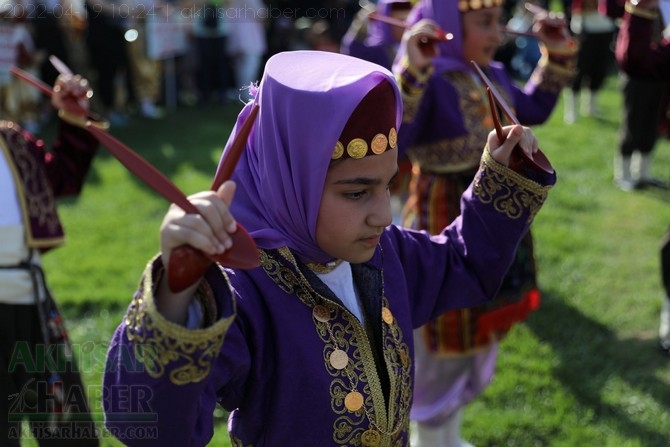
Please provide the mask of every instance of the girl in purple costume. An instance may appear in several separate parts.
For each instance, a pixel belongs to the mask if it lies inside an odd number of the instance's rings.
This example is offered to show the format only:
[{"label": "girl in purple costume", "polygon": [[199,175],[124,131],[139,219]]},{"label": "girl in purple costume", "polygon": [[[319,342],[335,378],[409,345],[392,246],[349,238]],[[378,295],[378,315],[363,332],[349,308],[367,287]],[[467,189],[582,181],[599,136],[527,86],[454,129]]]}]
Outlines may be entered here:
[{"label": "girl in purple costume", "polygon": [[[535,31],[542,44],[543,56],[530,79],[523,88],[513,83],[501,64],[491,60],[502,41],[501,1],[463,0],[459,1],[423,0],[416,5],[408,19],[413,28],[406,32],[393,68],[403,95],[404,113],[399,138],[399,148],[413,163],[413,174],[403,222],[406,226],[436,234],[460,215],[460,197],[478,168],[482,141],[493,124],[486,92],[470,61],[475,61],[487,74],[522,123],[527,125],[543,123],[550,116],[561,89],[571,81],[576,49],[561,20],[553,17],[536,17]],[[416,335],[416,377],[412,419],[417,421],[413,445],[451,447],[466,445],[460,436],[462,408],[483,391],[490,382],[494,373],[499,341],[515,322],[523,321],[539,304],[540,293],[536,283],[536,275],[531,235],[527,234],[522,241],[515,260],[496,299],[483,306],[449,311],[421,328]],[[437,43],[437,54],[426,53],[424,43],[435,38],[435,27],[452,34],[452,40]]]},{"label": "girl in purple costume", "polygon": [[[518,142],[527,151],[535,151],[538,143],[530,130],[517,125],[504,128],[508,139],[502,146],[492,132],[471,188],[463,196],[463,215],[436,237],[391,225],[389,187],[397,172],[397,132],[402,112],[400,96],[391,73],[381,66],[340,54],[310,51],[277,53],[267,63],[257,96],[242,109],[230,142],[255,103],[261,109],[232,178],[217,191],[202,192],[189,197],[203,215],[187,214],[172,205],[161,226],[161,254],[148,264],[139,289],[112,339],[104,379],[104,404],[109,430],[122,434],[143,427],[152,439],[123,439],[130,445],[205,445],[213,434],[213,412],[217,402],[230,412],[228,429],[234,446],[325,445],[332,446],[407,446],[413,375],[413,330],[446,310],[482,303],[494,297],[518,244],[556,179],[554,174],[532,180],[506,167],[512,147]],[[236,231],[237,222],[245,227],[259,246],[260,266],[249,270],[230,269],[214,263],[199,281],[180,293],[173,293],[167,284],[171,251],[185,243],[212,255],[232,249],[229,233]],[[515,197],[514,212],[502,198],[501,193]]]}]

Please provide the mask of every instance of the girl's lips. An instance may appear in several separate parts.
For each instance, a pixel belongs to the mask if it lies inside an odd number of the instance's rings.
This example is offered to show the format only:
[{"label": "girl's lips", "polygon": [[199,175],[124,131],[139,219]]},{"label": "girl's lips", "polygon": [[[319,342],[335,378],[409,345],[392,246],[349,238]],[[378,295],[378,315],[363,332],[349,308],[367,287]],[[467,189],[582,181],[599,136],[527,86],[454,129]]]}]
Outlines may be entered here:
[{"label": "girl's lips", "polygon": [[380,235],[374,235],[360,239],[365,244],[372,245],[370,246],[375,246],[379,243],[380,239]]}]

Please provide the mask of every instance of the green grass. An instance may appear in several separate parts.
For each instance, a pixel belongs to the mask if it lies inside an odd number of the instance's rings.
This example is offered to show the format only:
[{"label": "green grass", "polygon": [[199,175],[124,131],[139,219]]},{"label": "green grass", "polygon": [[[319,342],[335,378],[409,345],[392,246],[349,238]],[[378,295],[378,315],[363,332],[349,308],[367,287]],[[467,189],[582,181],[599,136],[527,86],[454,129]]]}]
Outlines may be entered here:
[{"label": "green grass", "polygon": [[[621,99],[613,76],[600,97],[603,118],[581,118],[572,126],[563,124],[560,103],[549,122],[535,129],[542,148],[558,171],[558,182],[533,226],[543,305],[526,323],[515,327],[501,345],[497,374],[488,390],[465,410],[463,436],[478,447],[596,446],[601,447],[667,447],[670,443],[670,359],[657,352],[658,317],[663,295],[659,272],[659,241],[670,222],[670,192],[653,190],[624,193],[612,185],[612,161],[616,151]],[[81,198],[61,202],[60,211],[69,236],[68,244],[45,257],[45,269],[52,288],[63,309],[74,342],[95,341],[97,354],[83,359],[86,383],[99,386],[106,345],[134,290],[143,266],[158,250],[158,228],[168,204],[125,171],[123,167],[102,148]],[[238,105],[225,109],[181,109],[160,122],[138,120],[133,126],[113,132],[158,168],[188,194],[209,187],[219,156],[238,109]],[[653,172],[658,177],[670,181],[670,143],[661,140],[654,154]],[[211,445],[228,446],[223,413],[217,412],[218,431]],[[100,397],[91,395],[94,411],[100,412]],[[118,446],[118,442],[105,438],[103,446]]]}]

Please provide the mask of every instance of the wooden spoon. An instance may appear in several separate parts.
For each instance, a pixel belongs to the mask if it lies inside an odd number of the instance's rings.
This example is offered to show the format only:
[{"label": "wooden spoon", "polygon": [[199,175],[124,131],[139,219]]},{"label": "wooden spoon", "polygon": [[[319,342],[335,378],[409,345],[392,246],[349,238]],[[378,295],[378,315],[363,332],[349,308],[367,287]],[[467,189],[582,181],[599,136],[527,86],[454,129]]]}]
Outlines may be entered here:
[{"label": "wooden spoon", "polygon": [[[520,125],[519,121],[514,114],[501,95],[475,61],[470,61],[480,78],[487,88],[492,116],[498,138],[501,143],[505,141],[500,118],[497,107],[500,107],[508,120],[514,124]],[[518,172],[525,163],[536,170],[551,174],[554,173],[553,167],[543,152],[539,150],[533,154],[526,153],[518,144],[513,151],[510,160],[510,167]]]}]

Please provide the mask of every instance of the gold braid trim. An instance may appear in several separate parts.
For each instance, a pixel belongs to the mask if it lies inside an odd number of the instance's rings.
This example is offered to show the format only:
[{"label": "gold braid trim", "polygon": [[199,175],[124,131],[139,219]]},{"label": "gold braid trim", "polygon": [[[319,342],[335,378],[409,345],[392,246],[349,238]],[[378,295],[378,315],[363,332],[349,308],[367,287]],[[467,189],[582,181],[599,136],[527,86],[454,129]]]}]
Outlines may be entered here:
[{"label": "gold braid trim", "polygon": [[658,16],[658,12],[654,11],[635,5],[629,2],[626,2],[625,7],[625,11],[632,15],[646,19],[655,20]]},{"label": "gold braid trim", "polygon": [[575,70],[569,65],[560,64],[553,62],[546,57],[542,57],[537,67],[533,72],[531,78],[538,86],[538,89],[559,95],[563,88],[570,85],[575,76]]},{"label": "gold braid trim", "polygon": [[[409,355],[409,347],[403,337],[402,330],[395,319],[390,323],[383,323],[382,352],[390,381],[390,396],[384,396],[373,352],[365,329],[352,313],[345,308],[321,295],[315,290],[301,271],[293,254],[286,246],[275,250],[259,250],[261,266],[276,285],[288,294],[295,295],[313,311],[315,306],[323,306],[331,317],[327,323],[314,318],[316,334],[324,343],[323,362],[327,372],[332,378],[330,386],[331,405],[335,419],[333,423],[333,445],[351,446],[356,445],[376,445],[382,447],[402,447],[402,441],[409,429],[409,411],[412,398],[411,359]],[[335,369],[330,362],[330,356],[335,349],[341,349],[348,353],[349,365],[344,369]],[[363,407],[352,411],[346,407],[346,397],[353,387],[363,396]],[[366,444],[363,438],[372,435],[376,436],[376,443]],[[389,308],[388,300],[382,296],[382,306]],[[238,439],[236,446],[242,446]],[[388,400],[388,410],[384,407]]]},{"label": "gold braid trim", "polygon": [[110,126],[109,121],[105,120],[94,120],[89,117],[75,114],[68,112],[63,109],[59,109],[58,113],[58,117],[62,120],[67,123],[84,129],[86,128],[86,124],[90,122],[94,126],[102,130],[108,130]]},{"label": "gold braid trim", "polygon": [[401,68],[400,72],[394,74],[397,83],[400,88],[403,101],[403,122],[409,122],[413,121],[424,93],[426,85],[428,81],[434,72],[434,66],[430,65],[423,70],[420,70],[410,65],[409,60],[406,55],[401,62]]},{"label": "gold braid trim", "polygon": [[403,111],[402,122],[407,123],[413,122],[418,112],[419,107],[423,96],[424,91],[422,90],[420,94],[412,95],[401,91],[401,95],[403,104]]},{"label": "gold braid trim", "polygon": [[[161,378],[168,369],[170,381],[177,385],[196,383],[206,378],[210,371],[213,362],[218,355],[225,336],[236,315],[235,309],[230,316],[221,319],[209,327],[201,329],[190,329],[169,321],[157,310],[154,300],[154,289],[159,282],[163,272],[161,268],[152,279],[152,264],[150,263],[145,271],[140,289],[134,297],[124,319],[127,337],[133,344],[135,356],[146,368],[147,373],[154,378]],[[202,281],[194,295],[200,302],[213,300],[213,293],[207,282]]]},{"label": "gold braid trim", "polygon": [[487,144],[485,148],[480,167],[482,174],[475,177],[473,192],[482,203],[492,203],[496,211],[506,215],[511,219],[518,219],[522,217],[526,210],[529,210],[528,222],[532,221],[546,199],[551,186],[543,186],[521,175],[496,161],[491,155]]}]

